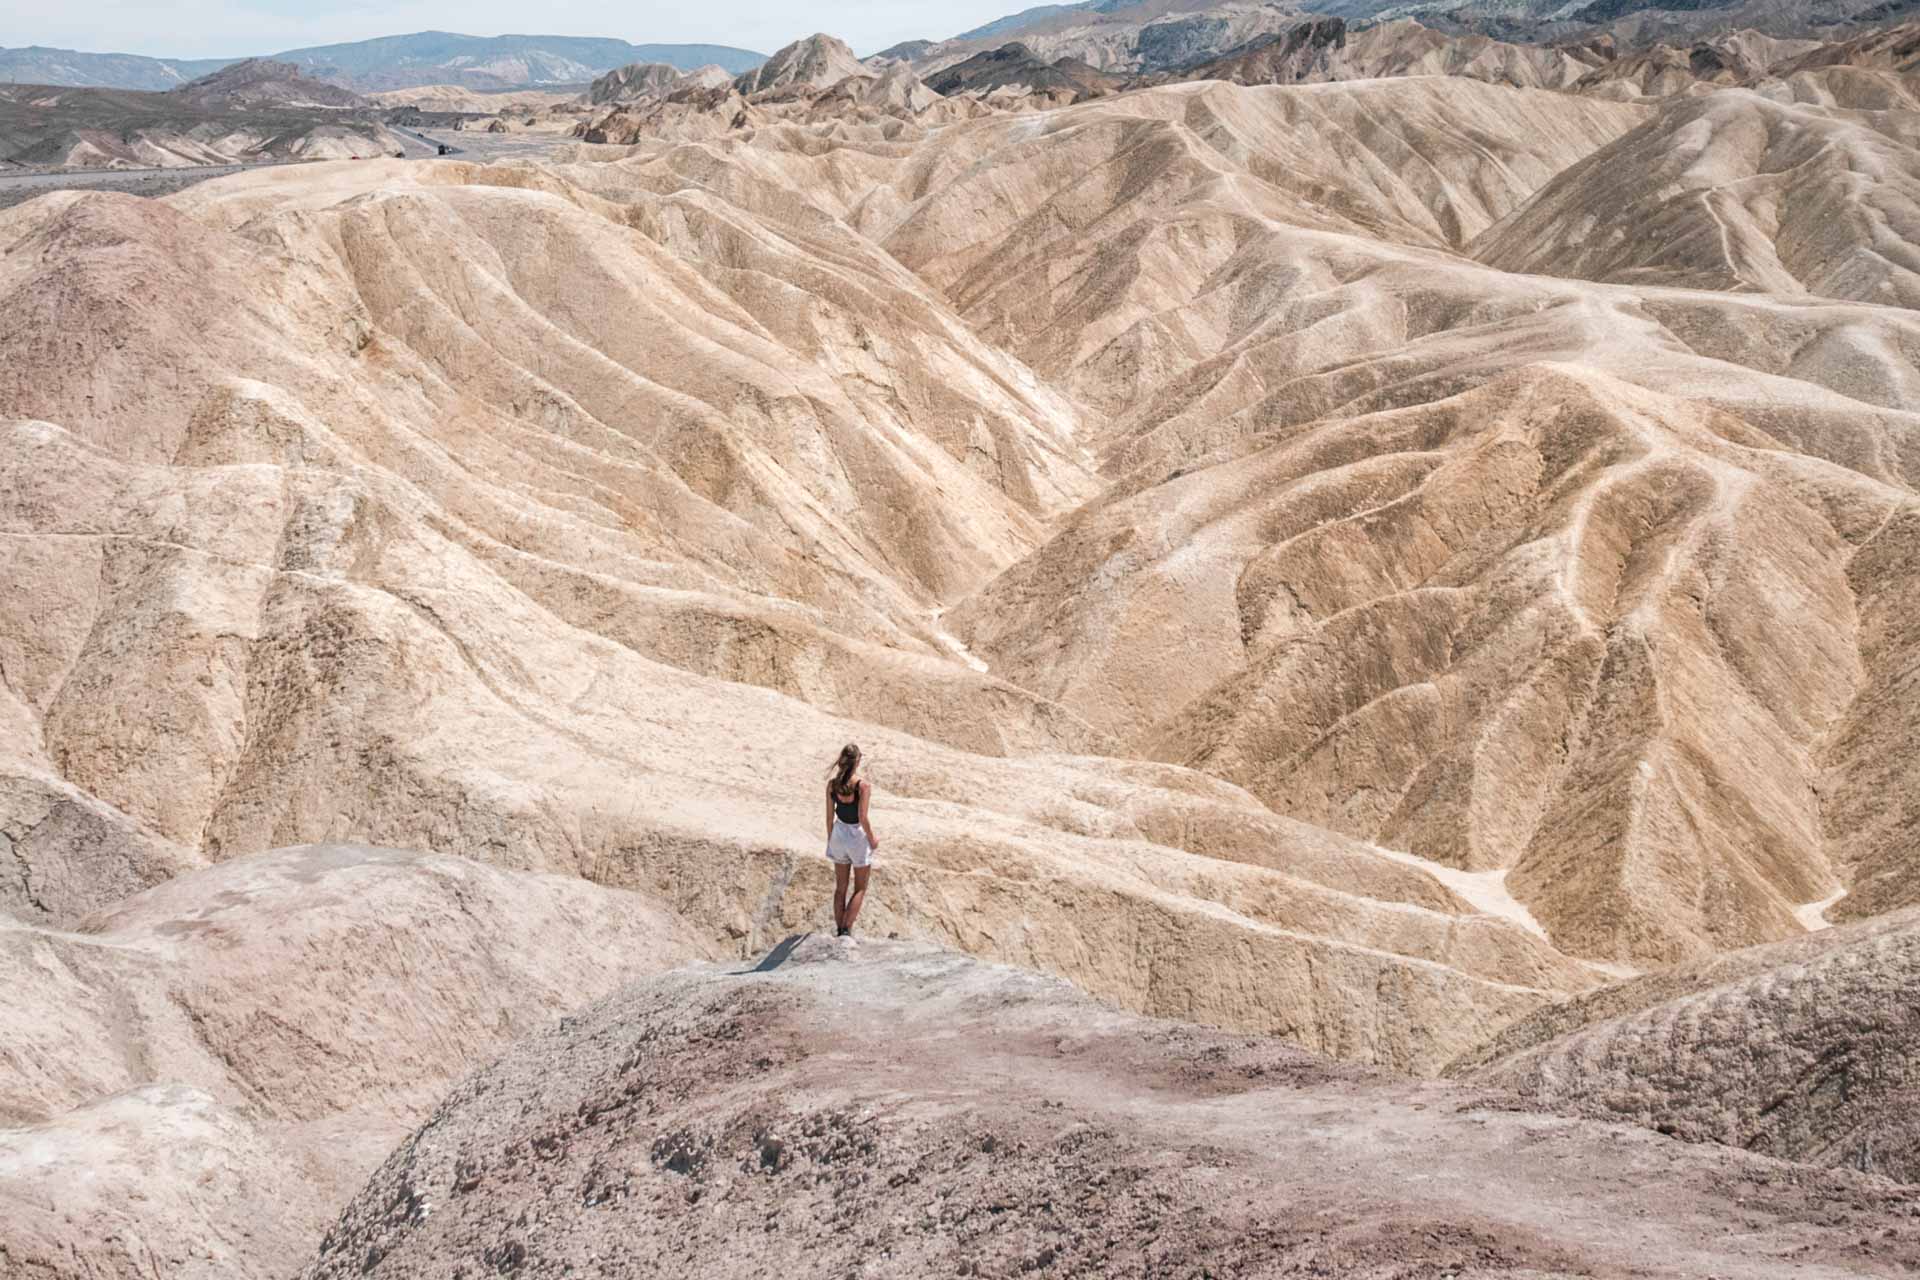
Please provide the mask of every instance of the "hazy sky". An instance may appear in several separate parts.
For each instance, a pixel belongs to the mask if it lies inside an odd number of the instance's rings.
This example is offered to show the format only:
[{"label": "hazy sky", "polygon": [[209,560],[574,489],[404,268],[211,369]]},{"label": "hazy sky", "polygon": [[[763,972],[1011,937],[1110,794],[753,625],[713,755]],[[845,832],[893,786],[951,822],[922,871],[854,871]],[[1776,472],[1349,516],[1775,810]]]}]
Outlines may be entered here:
[{"label": "hazy sky", "polygon": [[78,4],[49,0],[0,0],[0,46],[40,45],[94,51],[182,57],[238,56],[422,30],[444,30],[480,35],[520,32],[617,37],[636,43],[716,43],[768,52],[819,29],[840,36],[864,56],[905,39],[946,37],[1030,5],[1038,0],[841,0],[835,3],[795,3],[776,0],[706,0],[697,4],[641,0],[612,4],[599,0],[261,0],[90,0]]}]

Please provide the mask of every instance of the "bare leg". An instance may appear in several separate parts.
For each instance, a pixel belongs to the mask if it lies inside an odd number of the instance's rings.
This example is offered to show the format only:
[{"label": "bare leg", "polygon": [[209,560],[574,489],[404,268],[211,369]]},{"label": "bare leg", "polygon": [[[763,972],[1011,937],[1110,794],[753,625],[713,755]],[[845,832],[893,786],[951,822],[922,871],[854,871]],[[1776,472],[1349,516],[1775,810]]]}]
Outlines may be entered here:
[{"label": "bare leg", "polygon": [[854,891],[851,898],[847,903],[841,919],[842,927],[851,930],[864,904],[864,898],[867,890],[871,868],[867,867],[853,868]]},{"label": "bare leg", "polygon": [[835,863],[835,874],[834,917],[837,931],[848,926],[850,922],[847,917],[848,904],[847,902],[850,865]]}]

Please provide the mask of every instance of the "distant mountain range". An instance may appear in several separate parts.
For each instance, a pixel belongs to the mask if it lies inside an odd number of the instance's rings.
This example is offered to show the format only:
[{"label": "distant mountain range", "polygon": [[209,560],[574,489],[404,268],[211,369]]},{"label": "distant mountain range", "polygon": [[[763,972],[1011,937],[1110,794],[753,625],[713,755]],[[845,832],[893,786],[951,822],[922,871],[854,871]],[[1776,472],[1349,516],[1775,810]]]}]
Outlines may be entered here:
[{"label": "distant mountain range", "polygon": [[1104,13],[1132,6],[1136,0],[1081,0],[1081,3],[1040,5],[998,19],[951,38],[956,41],[984,40],[992,37],[1017,34],[1041,22],[1067,16]]},{"label": "distant mountain range", "polygon": [[[1065,56],[1110,73],[1149,73],[1177,70],[1273,37],[1309,14],[1341,16],[1353,27],[1411,16],[1440,31],[1479,33],[1517,42],[1560,41],[1590,33],[1612,35],[1623,47],[1692,39],[1747,28],[1773,35],[1845,38],[1844,29],[1878,26],[1920,13],[1920,0],[1289,0],[1084,0],[1030,7],[946,39],[906,41],[875,56],[907,61],[923,76],[1016,41],[1048,63]],[[730,46],[699,44],[632,44],[620,39],[545,35],[474,36],[431,31],[283,51],[269,57],[299,66],[305,74],[361,93],[449,83],[475,92],[586,83],[621,67],[652,63],[689,71],[714,64],[737,76],[766,62],[765,54]],[[244,59],[172,59],[32,47],[0,49],[0,82],[165,91]]]},{"label": "distant mountain range", "polygon": [[[298,65],[306,74],[355,90],[366,91],[445,83],[483,90],[584,83],[615,68],[637,62],[665,63],[688,71],[712,63],[739,74],[764,62],[763,54],[728,46],[696,44],[634,44],[611,38],[528,35],[481,37],[442,32],[419,33],[285,51],[270,55],[274,60]],[[140,90],[168,90],[245,59],[166,59],[114,53],[92,53],[32,46],[0,49],[0,83],[94,86]]]},{"label": "distant mountain range", "polygon": [[1920,13],[1920,0],[1087,0],[1028,8],[946,39],[906,41],[875,56],[905,60],[924,76],[1016,41],[1046,61],[1068,56],[1109,72],[1149,73],[1174,71],[1266,41],[1313,15],[1340,17],[1353,29],[1413,16],[1431,28],[1453,34],[1474,33],[1520,43],[1547,43],[1607,34],[1625,48],[1707,37],[1748,29],[1779,37],[1846,38],[1850,31],[1906,20]]},{"label": "distant mountain range", "polygon": [[316,76],[368,90],[402,88],[422,84],[454,83],[476,88],[585,83],[608,71],[637,62],[665,63],[689,71],[712,63],[738,74],[765,62],[764,54],[728,46],[700,44],[633,44],[615,38],[509,35],[482,38],[437,31],[286,51],[274,58],[300,65]]},{"label": "distant mountain range", "polygon": [[160,91],[175,88],[241,59],[163,59],[128,54],[83,52],[38,46],[0,49],[0,82],[12,84],[36,84],[69,87],[94,87],[144,91]]},{"label": "distant mountain range", "polygon": [[1838,31],[1855,26],[1875,26],[1913,16],[1915,0],[1587,0],[1586,4],[1573,0],[1303,0],[1302,9],[1343,17],[1352,22],[1412,17],[1443,30],[1473,30],[1517,40],[1547,40],[1603,31],[1634,47],[1662,40],[1680,40],[1747,29],[1778,36],[1835,38]]}]

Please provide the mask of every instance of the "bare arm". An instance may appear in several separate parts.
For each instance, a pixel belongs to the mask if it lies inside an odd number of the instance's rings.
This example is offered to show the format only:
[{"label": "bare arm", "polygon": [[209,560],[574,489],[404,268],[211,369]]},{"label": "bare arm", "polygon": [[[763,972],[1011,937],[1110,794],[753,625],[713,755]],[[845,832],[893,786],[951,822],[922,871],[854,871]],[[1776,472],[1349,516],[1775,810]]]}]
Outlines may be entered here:
[{"label": "bare arm", "polygon": [[831,840],[835,815],[835,808],[831,785],[826,788],[825,799],[825,828],[826,838]]},{"label": "bare arm", "polygon": [[877,849],[880,843],[874,834],[869,821],[869,803],[871,792],[871,785],[864,780],[860,783],[859,794],[859,818],[870,848]]}]

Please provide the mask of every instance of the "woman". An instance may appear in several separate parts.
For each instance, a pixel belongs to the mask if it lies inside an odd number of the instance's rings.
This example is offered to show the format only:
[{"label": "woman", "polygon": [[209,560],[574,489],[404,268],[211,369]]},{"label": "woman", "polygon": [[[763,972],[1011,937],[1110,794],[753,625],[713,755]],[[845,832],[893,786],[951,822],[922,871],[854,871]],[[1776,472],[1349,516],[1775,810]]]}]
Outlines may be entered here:
[{"label": "woman", "polygon": [[[879,845],[869,822],[870,783],[856,774],[862,756],[856,744],[845,745],[828,777],[826,792],[827,856],[835,865],[835,912],[836,936],[851,939],[851,930],[863,906],[869,880],[871,856]],[[852,896],[847,896],[850,872],[853,884]]]}]

